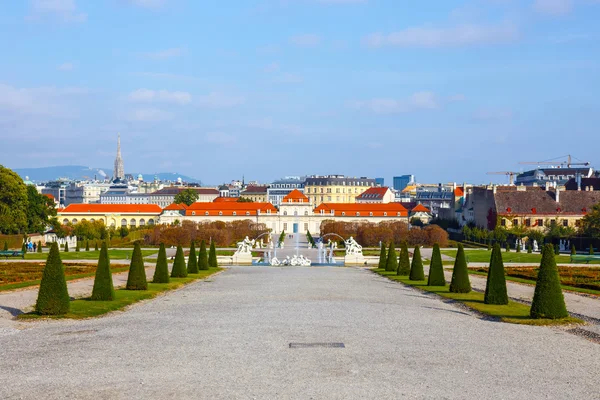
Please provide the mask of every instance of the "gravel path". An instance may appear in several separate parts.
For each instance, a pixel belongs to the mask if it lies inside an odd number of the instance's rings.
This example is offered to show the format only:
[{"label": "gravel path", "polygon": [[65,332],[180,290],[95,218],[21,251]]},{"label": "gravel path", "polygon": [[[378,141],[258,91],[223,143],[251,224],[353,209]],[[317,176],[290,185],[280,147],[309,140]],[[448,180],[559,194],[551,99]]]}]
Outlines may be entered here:
[{"label": "gravel path", "polygon": [[[500,398],[505,399],[598,398],[597,378],[600,367],[600,345],[558,329],[505,324],[481,320],[455,307],[362,269],[349,268],[255,267],[234,267],[208,281],[199,282],[136,306],[128,311],[93,320],[37,322],[29,329],[0,337],[0,398],[39,399],[135,399],[139,398],[214,399],[365,399],[433,399]],[[289,343],[312,343],[316,342],[343,342],[346,348],[289,348]]]}]

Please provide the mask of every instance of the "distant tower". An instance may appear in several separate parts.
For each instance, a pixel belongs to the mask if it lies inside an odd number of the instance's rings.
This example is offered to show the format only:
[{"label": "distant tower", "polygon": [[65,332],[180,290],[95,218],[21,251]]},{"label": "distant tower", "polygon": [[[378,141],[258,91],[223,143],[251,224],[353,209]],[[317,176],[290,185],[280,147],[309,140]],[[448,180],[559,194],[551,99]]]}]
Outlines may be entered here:
[{"label": "distant tower", "polygon": [[125,176],[124,169],[124,165],[123,160],[121,155],[120,134],[121,133],[118,134],[117,153],[116,158],[114,163],[113,180],[119,180],[117,179],[123,180]]}]

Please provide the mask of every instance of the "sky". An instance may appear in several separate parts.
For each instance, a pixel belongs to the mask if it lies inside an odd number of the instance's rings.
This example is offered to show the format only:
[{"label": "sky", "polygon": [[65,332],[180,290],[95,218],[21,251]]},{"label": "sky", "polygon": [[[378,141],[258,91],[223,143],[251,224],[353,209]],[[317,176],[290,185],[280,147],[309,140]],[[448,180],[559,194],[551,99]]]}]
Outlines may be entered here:
[{"label": "sky", "polygon": [[215,184],[241,178],[269,182],[280,177],[309,174],[384,177],[389,185],[393,175],[414,174],[419,182],[505,182],[508,178],[486,172],[526,170],[519,162],[544,160],[569,154],[600,167],[598,145],[600,118],[600,0],[441,0],[437,1],[369,0],[243,0],[215,1],[185,0],[20,0],[0,2],[0,144],[0,164],[13,168],[71,165],[112,168],[120,132],[126,172],[177,172]]}]

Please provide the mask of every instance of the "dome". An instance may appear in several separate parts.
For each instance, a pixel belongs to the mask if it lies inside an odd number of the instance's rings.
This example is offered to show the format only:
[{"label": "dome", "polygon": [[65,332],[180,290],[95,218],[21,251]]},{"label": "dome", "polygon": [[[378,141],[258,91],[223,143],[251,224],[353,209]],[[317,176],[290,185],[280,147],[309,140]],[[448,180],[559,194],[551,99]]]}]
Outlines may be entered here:
[{"label": "dome", "polygon": [[138,174],[137,179],[139,180],[137,181],[142,181],[144,180],[142,174]]}]

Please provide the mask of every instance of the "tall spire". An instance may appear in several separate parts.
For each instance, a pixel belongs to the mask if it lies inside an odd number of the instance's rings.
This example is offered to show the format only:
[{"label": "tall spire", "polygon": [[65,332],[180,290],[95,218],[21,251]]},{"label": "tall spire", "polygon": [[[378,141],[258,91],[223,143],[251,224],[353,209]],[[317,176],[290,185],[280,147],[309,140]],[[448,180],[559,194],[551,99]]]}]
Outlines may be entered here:
[{"label": "tall spire", "polygon": [[120,133],[118,133],[117,149],[117,153],[114,164],[113,179],[113,180],[124,179],[125,174],[124,171],[124,165],[121,153]]}]

